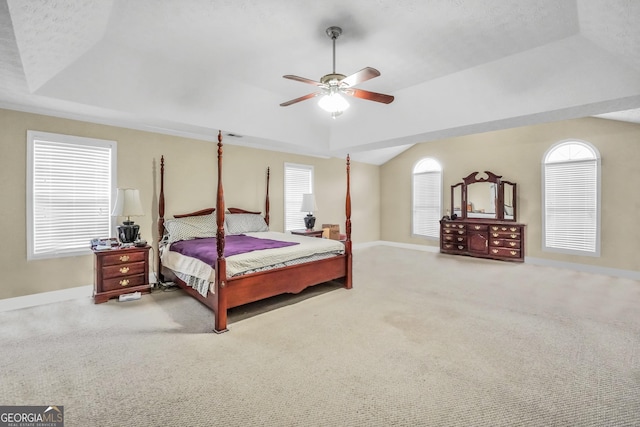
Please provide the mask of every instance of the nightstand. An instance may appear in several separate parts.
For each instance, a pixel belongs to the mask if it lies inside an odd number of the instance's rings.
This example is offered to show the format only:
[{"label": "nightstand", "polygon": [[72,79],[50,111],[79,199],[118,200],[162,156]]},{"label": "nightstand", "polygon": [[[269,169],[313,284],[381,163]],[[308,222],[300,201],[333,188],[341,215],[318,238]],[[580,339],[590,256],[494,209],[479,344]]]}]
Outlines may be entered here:
[{"label": "nightstand", "polygon": [[114,297],[135,292],[150,292],[149,281],[149,256],[150,246],[145,246],[98,251],[94,250],[95,258],[94,300],[96,304],[105,302]]},{"label": "nightstand", "polygon": [[321,230],[311,230],[302,229],[298,230],[290,230],[291,234],[305,236],[311,237],[322,238],[322,235],[323,231]]}]

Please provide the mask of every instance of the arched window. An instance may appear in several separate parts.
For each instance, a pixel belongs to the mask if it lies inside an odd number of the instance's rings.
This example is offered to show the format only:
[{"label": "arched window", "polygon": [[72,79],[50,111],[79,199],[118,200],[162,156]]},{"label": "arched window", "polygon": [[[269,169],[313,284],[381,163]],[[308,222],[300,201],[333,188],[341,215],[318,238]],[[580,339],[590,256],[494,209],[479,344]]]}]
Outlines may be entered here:
[{"label": "arched window", "polygon": [[543,250],[582,255],[600,256],[600,156],[598,150],[591,144],[581,141],[572,140],[558,143],[551,147],[545,154],[542,165],[543,193]]},{"label": "arched window", "polygon": [[433,238],[439,238],[439,221],[442,215],[441,209],[442,201],[442,169],[439,163],[433,158],[424,158],[417,163],[413,170],[413,195],[412,234],[415,235]]}]

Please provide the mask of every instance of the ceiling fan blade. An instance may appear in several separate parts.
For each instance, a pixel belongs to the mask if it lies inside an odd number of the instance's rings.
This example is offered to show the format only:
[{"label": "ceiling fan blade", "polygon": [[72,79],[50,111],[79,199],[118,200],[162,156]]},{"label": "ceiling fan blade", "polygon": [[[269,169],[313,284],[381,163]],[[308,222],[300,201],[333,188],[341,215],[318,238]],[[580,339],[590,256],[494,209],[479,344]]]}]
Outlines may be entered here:
[{"label": "ceiling fan blade", "polygon": [[380,76],[380,72],[372,67],[367,67],[355,73],[348,76],[341,81],[341,84],[345,84],[352,87],[366,81],[376,77]]},{"label": "ceiling fan blade", "polygon": [[311,84],[313,85],[322,87],[326,86],[325,84],[309,79],[306,78],[293,75],[284,75],[283,78],[289,79],[297,81],[304,83]]},{"label": "ceiling fan blade", "polygon": [[367,100],[388,104],[394,101],[394,96],[379,93],[358,89],[349,88],[343,91],[346,94],[355,97]]},{"label": "ceiling fan blade", "polygon": [[279,105],[285,107],[308,99],[313,98],[321,94],[321,92],[314,92],[298,98],[282,103]]}]

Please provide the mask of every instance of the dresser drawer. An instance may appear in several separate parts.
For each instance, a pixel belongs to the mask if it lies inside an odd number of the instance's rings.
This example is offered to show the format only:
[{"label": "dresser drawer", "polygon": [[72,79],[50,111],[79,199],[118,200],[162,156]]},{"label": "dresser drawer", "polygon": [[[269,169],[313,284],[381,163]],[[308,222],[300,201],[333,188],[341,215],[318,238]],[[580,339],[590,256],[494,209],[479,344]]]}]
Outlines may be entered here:
[{"label": "dresser drawer", "polygon": [[470,231],[485,231],[488,229],[488,225],[484,224],[470,224],[469,223],[468,228]]},{"label": "dresser drawer", "polygon": [[451,243],[458,243],[463,242],[466,240],[466,236],[462,235],[454,234],[443,234],[442,239],[444,242]]},{"label": "dresser drawer", "polygon": [[497,232],[492,230],[489,233],[489,237],[493,240],[498,239],[519,240],[521,239],[521,234],[518,232],[512,232],[506,231],[508,232],[501,231]]},{"label": "dresser drawer", "polygon": [[103,279],[102,290],[103,291],[119,290],[141,285],[147,285],[146,279],[144,274],[139,274],[141,275],[118,277],[119,278]]},{"label": "dresser drawer", "polygon": [[112,265],[142,261],[146,261],[147,253],[146,251],[131,251],[123,253],[110,253],[102,256],[101,262],[103,266]]},{"label": "dresser drawer", "polygon": [[520,244],[521,244],[520,240],[516,240],[502,239],[491,238],[490,240],[489,238],[489,246],[501,247],[505,248],[520,249]]},{"label": "dresser drawer", "polygon": [[499,247],[493,247],[489,248],[489,254],[491,255],[504,257],[511,258],[519,258],[521,257],[521,253],[520,249],[515,249]]},{"label": "dresser drawer", "polygon": [[145,270],[145,264],[144,260],[139,262],[122,264],[118,265],[104,266],[102,272],[104,279],[141,274],[143,274]]},{"label": "dresser drawer", "polygon": [[466,250],[467,246],[465,241],[460,243],[442,243],[442,249],[454,251],[461,251]]},{"label": "dresser drawer", "polygon": [[521,231],[521,227],[519,226],[505,225],[491,225],[489,229],[490,229],[491,232],[503,232],[520,233]]}]

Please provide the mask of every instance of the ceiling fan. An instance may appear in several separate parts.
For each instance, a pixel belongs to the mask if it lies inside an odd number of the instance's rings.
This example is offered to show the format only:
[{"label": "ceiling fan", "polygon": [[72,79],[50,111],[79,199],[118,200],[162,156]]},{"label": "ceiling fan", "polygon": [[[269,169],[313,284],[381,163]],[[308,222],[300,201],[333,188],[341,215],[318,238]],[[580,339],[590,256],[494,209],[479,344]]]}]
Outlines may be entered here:
[{"label": "ceiling fan", "polygon": [[335,72],[335,41],[342,33],[342,29],[336,26],[332,26],[326,29],[326,34],[332,39],[333,45],[333,69],[332,73],[324,75],[319,81],[316,81],[293,75],[283,75],[284,78],[293,80],[317,86],[319,88],[316,92],[279,104],[284,107],[309,99],[319,96],[322,96],[319,102],[320,107],[329,112],[334,119],[349,107],[349,103],[340,95],[342,94],[371,101],[389,104],[394,100],[394,96],[354,88],[354,86],[376,77],[380,76],[380,72],[374,68],[368,67],[348,76],[341,74]]}]

